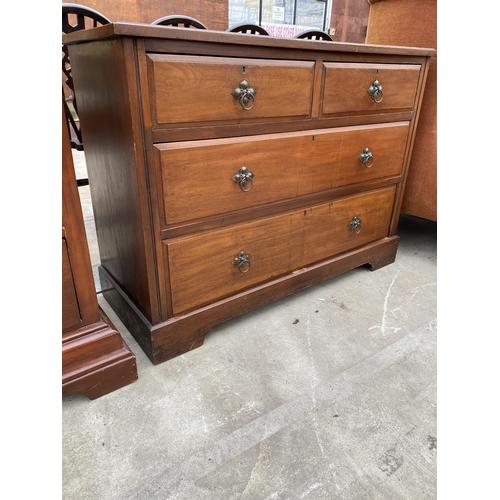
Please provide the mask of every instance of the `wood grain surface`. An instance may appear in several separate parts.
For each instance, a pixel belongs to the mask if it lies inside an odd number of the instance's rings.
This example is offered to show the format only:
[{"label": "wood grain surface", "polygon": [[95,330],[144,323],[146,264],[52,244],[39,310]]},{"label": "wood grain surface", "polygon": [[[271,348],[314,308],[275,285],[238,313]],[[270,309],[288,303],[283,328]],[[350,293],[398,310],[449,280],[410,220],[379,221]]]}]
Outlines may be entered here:
[{"label": "wood grain surface", "polygon": [[[193,237],[176,239],[167,243],[174,314],[198,307],[267,280],[274,278],[355,247],[359,247],[370,242],[387,236],[394,198],[394,188],[389,188],[276,216]],[[242,250],[251,255],[250,270],[243,274],[231,261]],[[362,220],[362,228],[360,234],[354,234],[348,225],[355,215]]]},{"label": "wood grain surface", "polygon": [[[208,57],[200,57],[157,54],[149,54],[154,82],[152,92],[154,98],[156,123],[177,123],[206,121],[242,120],[251,118],[292,117],[310,116],[311,111],[314,61],[285,61]],[[245,80],[250,86],[256,90],[255,105],[250,111],[245,111],[240,104],[230,93]]]},{"label": "wood grain surface", "polygon": [[[403,65],[332,63],[324,63],[325,69],[323,111],[323,115],[345,113],[378,112],[386,111],[412,109],[415,105],[415,100],[418,81],[420,74],[420,65]],[[375,80],[379,81],[383,89],[383,100],[378,103],[373,102],[367,90]]]},{"label": "wood grain surface", "polygon": [[[273,134],[240,138],[160,144],[155,146],[160,152],[165,215],[165,223],[170,225],[182,222],[243,210],[353,184],[361,183],[381,178],[399,176],[401,172],[408,129],[408,121],[388,124],[350,127],[283,134]],[[244,193],[232,179],[243,165],[254,174],[251,190]],[[359,156],[367,146],[372,153],[375,161],[369,169],[360,162]]]}]

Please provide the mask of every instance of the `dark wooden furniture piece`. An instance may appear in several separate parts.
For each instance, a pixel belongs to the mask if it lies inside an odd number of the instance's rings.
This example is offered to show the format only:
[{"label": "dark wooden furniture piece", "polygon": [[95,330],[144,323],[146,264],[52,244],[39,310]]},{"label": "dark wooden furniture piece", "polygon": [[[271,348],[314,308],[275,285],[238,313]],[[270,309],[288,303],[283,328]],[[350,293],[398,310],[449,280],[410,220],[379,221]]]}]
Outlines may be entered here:
[{"label": "dark wooden furniture piece", "polygon": [[[83,150],[83,143],[79,120],[77,103],[74,94],[73,80],[71,73],[71,66],[67,49],[63,43],[62,50],[63,94],[65,114],[67,121],[68,133],[70,138],[71,146],[79,151]],[[62,33],[66,34],[93,27],[110,23],[110,20],[97,11],[82,5],[70,3],[62,3]],[[79,180],[79,185],[88,185],[88,179]],[[71,21],[71,17],[75,18],[76,22]]]},{"label": "dark wooden furniture piece", "polygon": [[[433,56],[430,61],[429,72],[422,107],[419,128],[415,137],[409,172],[402,204],[402,212],[437,222],[437,57]],[[437,47],[437,0],[369,0],[370,6],[366,42],[376,44],[388,44],[421,47]]]},{"label": "dark wooden furniture piece", "polygon": [[320,30],[310,29],[312,30],[306,30],[296,35],[295,38],[299,39],[320,40],[327,41],[331,41],[333,40],[331,36],[324,32]]},{"label": "dark wooden furniture piece", "polygon": [[373,271],[394,261],[399,239],[396,233],[401,202],[430,57],[434,50],[289,39],[202,30],[186,30],[137,24],[117,23],[63,37],[71,56],[82,121],[87,128],[86,151],[102,265],[99,270],[104,295],[155,365],[201,345],[207,332],[216,324],[326,279],[367,263]]},{"label": "dark wooden furniture piece", "polygon": [[66,118],[63,106],[62,113],[62,218],[62,394],[82,394],[92,399],[96,398],[129,384],[137,379],[137,369],[134,355],[128,347],[112,323],[99,306],[96,294],[84,223],[70,146],[65,124]]},{"label": "dark wooden furniture piece", "polygon": [[249,23],[240,23],[242,24],[237,24],[230,27],[225,31],[235,33],[254,34],[259,35],[269,36],[269,33],[262,27],[258,25]]},{"label": "dark wooden furniture piece", "polygon": [[187,28],[203,29],[207,29],[205,25],[196,19],[189,16],[170,15],[159,18],[151,23],[153,25],[169,26]]}]

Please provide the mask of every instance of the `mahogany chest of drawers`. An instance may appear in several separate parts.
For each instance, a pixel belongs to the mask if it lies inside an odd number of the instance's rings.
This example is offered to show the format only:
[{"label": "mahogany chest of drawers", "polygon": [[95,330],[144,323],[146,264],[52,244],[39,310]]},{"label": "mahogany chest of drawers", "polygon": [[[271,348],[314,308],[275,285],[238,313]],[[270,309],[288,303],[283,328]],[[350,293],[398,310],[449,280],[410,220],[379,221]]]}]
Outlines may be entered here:
[{"label": "mahogany chest of drawers", "polygon": [[288,294],[367,263],[373,271],[394,261],[399,239],[396,232],[405,180],[430,58],[435,50],[336,43],[114,22],[109,25],[64,36],[63,42],[68,44],[89,175],[101,259],[100,276],[105,297],[155,365],[201,345],[207,332],[215,325]]}]

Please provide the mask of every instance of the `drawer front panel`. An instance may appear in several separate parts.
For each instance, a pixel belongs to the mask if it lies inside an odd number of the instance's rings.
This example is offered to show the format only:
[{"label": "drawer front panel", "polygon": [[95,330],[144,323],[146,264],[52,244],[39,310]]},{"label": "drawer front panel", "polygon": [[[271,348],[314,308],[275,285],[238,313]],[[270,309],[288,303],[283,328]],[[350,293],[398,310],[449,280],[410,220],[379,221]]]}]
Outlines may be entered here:
[{"label": "drawer front panel", "polygon": [[[357,113],[366,113],[409,110],[414,109],[416,92],[420,71],[420,65],[368,64],[338,63],[324,63],[325,70],[324,95],[322,110],[322,115],[331,115]],[[382,87],[383,95],[379,93],[374,99],[378,100],[382,98],[381,102],[374,102],[367,91],[376,80]]]},{"label": "drawer front panel", "polygon": [[[178,55],[149,54],[149,66],[152,73],[153,116],[158,124],[174,124],[200,122],[236,121],[260,118],[303,117],[310,117],[311,110],[314,68],[314,61],[288,61],[184,56]],[[244,80],[255,90],[255,100],[249,99],[244,107],[254,107],[248,111],[242,108],[241,101],[232,96],[233,90],[240,89]]]},{"label": "drawer front panel", "polygon": [[[270,279],[296,270],[316,262],[387,236],[392,212],[395,191],[392,187],[280,215],[189,238],[179,238],[166,243],[169,263],[173,314],[178,314],[212,302]],[[247,272],[243,272],[231,261],[241,251],[251,255],[250,266]],[[348,226],[356,215],[361,222],[355,232]]]},{"label": "drawer front panel", "polygon": [[[261,206],[348,185],[397,175],[401,173],[409,122],[396,123],[261,136],[157,145],[160,154],[166,224],[173,224]],[[243,165],[253,176],[251,184],[241,185],[231,180]],[[363,164],[358,157],[367,149],[373,157]]]}]

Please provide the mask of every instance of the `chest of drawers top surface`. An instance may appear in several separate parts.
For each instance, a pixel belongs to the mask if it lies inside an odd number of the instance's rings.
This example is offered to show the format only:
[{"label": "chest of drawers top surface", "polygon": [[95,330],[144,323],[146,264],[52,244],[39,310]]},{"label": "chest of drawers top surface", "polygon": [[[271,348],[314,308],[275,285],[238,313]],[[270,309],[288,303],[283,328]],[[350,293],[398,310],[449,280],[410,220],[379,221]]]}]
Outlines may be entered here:
[{"label": "chest of drawers top surface", "polygon": [[160,362],[200,345],[210,327],[265,303],[365,263],[375,269],[394,261],[398,238],[395,234],[406,174],[430,57],[436,53],[433,49],[390,47],[292,39],[126,23],[112,24],[63,36],[63,42],[68,44],[83,134],[101,256],[101,279],[109,290],[107,297],[153,362]]},{"label": "chest of drawers top surface", "polygon": [[327,45],[334,45],[336,50],[347,53],[363,52],[368,53],[381,53],[398,55],[435,56],[437,51],[433,48],[387,46],[383,45],[350,43],[268,37],[264,37],[256,35],[250,36],[245,34],[224,32],[208,30],[195,30],[189,29],[128,22],[115,22],[89,30],[84,30],[62,35],[62,44],[68,44],[81,43],[89,41],[107,39],[121,36],[150,38],[152,40],[162,40],[199,41],[213,43],[230,43],[241,46],[261,46],[279,48],[303,49],[308,46],[311,50],[327,51],[332,50]]}]

